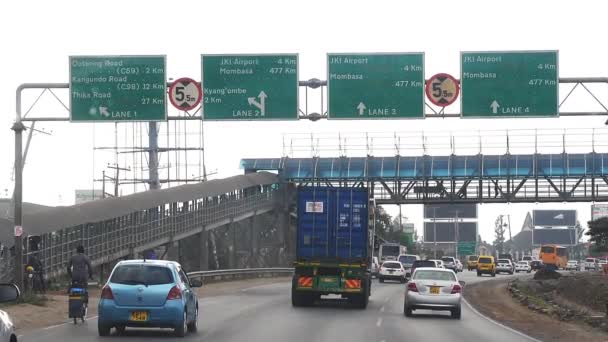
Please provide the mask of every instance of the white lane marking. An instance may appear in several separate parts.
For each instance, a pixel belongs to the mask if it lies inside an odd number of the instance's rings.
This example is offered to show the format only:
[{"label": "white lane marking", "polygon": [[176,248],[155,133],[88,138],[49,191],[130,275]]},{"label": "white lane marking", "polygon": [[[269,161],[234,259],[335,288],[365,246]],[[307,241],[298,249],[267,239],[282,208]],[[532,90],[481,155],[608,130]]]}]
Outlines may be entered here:
[{"label": "white lane marking", "polygon": [[384,312],[385,310],[385,306],[383,306],[380,308],[380,312]]},{"label": "white lane marking", "polygon": [[391,297],[386,297],[384,302],[387,303],[389,302],[390,298]]},{"label": "white lane marking", "polygon": [[266,287],[279,284],[283,284],[283,282],[277,282],[279,283],[263,284],[254,286],[241,289],[242,292],[245,292],[250,290],[259,288]]},{"label": "white lane marking", "polygon": [[[63,323],[62,323],[46,327],[42,328],[42,330],[48,330],[56,328],[62,326],[70,324],[72,324],[72,322],[65,322]],[[98,316],[90,316],[92,317],[88,317],[85,319],[86,321],[91,320],[98,318]]]},{"label": "white lane marking", "polygon": [[382,319],[383,321],[382,317],[379,317],[376,323],[377,328],[378,327],[381,327],[382,323]]},{"label": "white lane marking", "polygon": [[382,340],[379,342],[386,342],[386,340]]},{"label": "white lane marking", "polygon": [[470,309],[477,315],[498,326],[513,333],[518,335],[531,341],[540,342],[542,342],[541,341],[530,336],[524,333],[511,328],[500,323],[484,315],[474,308],[468,301],[463,298],[462,300],[468,307]]}]

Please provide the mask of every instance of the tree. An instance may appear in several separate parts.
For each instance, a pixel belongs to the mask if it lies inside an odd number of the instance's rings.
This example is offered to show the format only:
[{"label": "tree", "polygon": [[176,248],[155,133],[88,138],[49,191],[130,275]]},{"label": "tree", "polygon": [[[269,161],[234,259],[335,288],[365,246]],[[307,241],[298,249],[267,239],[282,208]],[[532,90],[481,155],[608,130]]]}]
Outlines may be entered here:
[{"label": "tree", "polygon": [[386,238],[391,230],[391,225],[392,217],[386,212],[382,206],[375,206],[375,224],[376,234],[385,238]]},{"label": "tree", "polygon": [[608,217],[604,217],[588,222],[589,230],[584,234],[590,237],[590,241],[595,243],[595,250],[603,252],[604,251],[608,251]]},{"label": "tree", "polygon": [[503,253],[505,238],[504,233],[505,235],[505,227],[503,223],[503,215],[499,215],[496,220],[495,225],[495,239],[493,243],[494,248],[500,253]]}]

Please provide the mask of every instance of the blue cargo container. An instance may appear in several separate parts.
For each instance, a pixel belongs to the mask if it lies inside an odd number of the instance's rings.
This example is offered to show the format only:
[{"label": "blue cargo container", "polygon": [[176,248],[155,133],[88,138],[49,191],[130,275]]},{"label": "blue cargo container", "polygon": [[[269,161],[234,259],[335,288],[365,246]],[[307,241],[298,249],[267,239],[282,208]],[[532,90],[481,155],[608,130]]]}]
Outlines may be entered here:
[{"label": "blue cargo container", "polygon": [[297,306],[310,305],[323,294],[338,294],[348,299],[357,307],[366,308],[371,291],[370,254],[368,223],[368,192],[366,188],[299,187],[297,199],[298,216],[296,261],[292,287],[292,305]]},{"label": "blue cargo container", "polygon": [[334,260],[342,262],[352,262],[366,260],[368,256],[368,189],[362,188],[300,187],[298,192],[297,260]]}]

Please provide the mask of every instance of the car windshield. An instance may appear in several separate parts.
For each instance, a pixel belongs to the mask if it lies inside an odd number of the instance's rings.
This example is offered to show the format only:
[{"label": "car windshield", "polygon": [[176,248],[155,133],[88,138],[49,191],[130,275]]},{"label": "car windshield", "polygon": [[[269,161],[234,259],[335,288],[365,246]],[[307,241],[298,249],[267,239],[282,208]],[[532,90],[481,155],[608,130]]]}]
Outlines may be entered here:
[{"label": "car windshield", "polygon": [[399,257],[399,261],[403,264],[413,264],[417,259],[418,258],[414,255],[403,255]]},{"label": "car windshield", "polygon": [[414,275],[412,279],[419,280],[428,280],[451,281],[456,281],[455,275],[451,272],[442,271],[426,270],[417,270]]},{"label": "car windshield", "polygon": [[479,261],[477,262],[486,264],[492,263],[492,259],[490,258],[479,258]]},{"label": "car windshield", "polygon": [[128,285],[137,285],[141,284],[146,285],[155,285],[170,284],[174,282],[171,270],[167,267],[162,266],[144,265],[121,265],[116,268],[111,277],[110,282],[112,283]]},{"label": "car windshield", "polygon": [[385,268],[394,268],[398,269],[401,268],[401,264],[396,262],[385,262],[382,266]]}]

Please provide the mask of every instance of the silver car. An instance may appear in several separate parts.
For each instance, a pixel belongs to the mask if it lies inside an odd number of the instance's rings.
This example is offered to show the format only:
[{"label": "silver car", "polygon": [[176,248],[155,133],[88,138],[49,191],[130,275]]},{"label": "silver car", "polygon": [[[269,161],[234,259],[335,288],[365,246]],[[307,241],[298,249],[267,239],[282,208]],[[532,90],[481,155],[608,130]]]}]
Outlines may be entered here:
[{"label": "silver car", "polygon": [[496,269],[496,273],[507,272],[505,273],[513,274],[515,269],[515,268],[511,260],[507,259],[498,259]]},{"label": "silver car", "polygon": [[450,311],[452,318],[460,319],[461,315],[461,297],[464,285],[464,282],[459,282],[454,271],[447,269],[429,268],[426,267],[422,268],[417,268],[412,276],[412,279],[407,283],[404,304],[404,315],[411,318],[413,310],[420,309],[446,311]]}]

